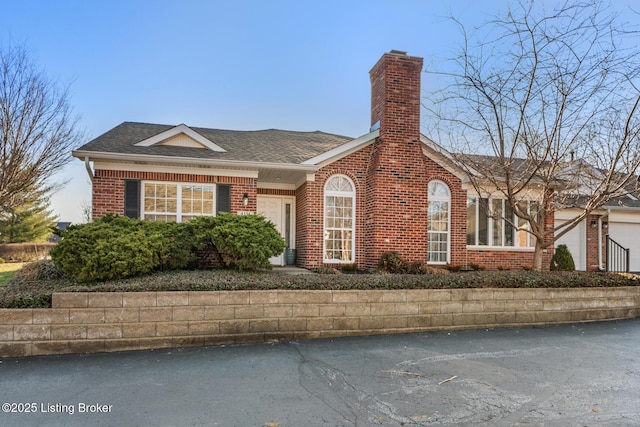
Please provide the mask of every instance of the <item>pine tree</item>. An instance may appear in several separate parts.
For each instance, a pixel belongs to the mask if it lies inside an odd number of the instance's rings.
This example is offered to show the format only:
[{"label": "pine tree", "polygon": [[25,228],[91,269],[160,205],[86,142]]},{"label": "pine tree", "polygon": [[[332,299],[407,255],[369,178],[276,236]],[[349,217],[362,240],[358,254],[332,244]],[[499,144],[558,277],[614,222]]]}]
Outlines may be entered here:
[{"label": "pine tree", "polygon": [[57,219],[49,209],[50,205],[43,195],[37,192],[23,197],[23,202],[16,206],[0,210],[0,243],[13,243],[36,242],[44,241],[52,235],[52,228],[56,226]]}]

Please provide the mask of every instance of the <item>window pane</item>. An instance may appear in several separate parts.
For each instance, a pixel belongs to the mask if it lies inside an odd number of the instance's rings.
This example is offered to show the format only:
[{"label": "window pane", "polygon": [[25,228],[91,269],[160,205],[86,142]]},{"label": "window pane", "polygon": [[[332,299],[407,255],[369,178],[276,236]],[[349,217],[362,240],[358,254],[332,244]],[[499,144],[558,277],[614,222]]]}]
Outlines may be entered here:
[{"label": "window pane", "polygon": [[[161,221],[176,221],[178,218],[177,211],[186,214],[182,219],[186,221],[197,215],[207,214],[214,215],[213,209],[215,193],[215,187],[211,185],[204,186],[186,185],[181,185],[181,198],[178,197],[179,191],[178,184],[162,183],[144,183],[144,208],[143,217],[147,219]],[[194,207],[194,196],[199,196],[195,199],[197,203]]]},{"label": "window pane", "polygon": [[449,191],[447,186],[440,182],[432,181],[429,185],[428,220],[427,228],[428,232],[428,249],[427,262],[438,263],[446,263],[448,258],[449,234]]},{"label": "window pane", "polygon": [[441,182],[435,181],[431,181],[428,186],[428,196],[434,196],[446,198],[449,198],[450,196],[449,190],[447,186]]},{"label": "window pane", "polygon": [[478,245],[488,245],[488,223],[489,219],[488,212],[488,199],[482,198],[480,201],[479,207],[478,234]]},{"label": "window pane", "polygon": [[469,198],[467,202],[467,245],[476,245],[477,219],[476,215],[476,211],[477,203],[476,198]]},{"label": "window pane", "polygon": [[324,206],[324,223],[325,227],[324,240],[324,246],[325,260],[330,261],[337,261],[352,262],[354,259],[354,254],[352,242],[354,230],[353,211],[354,202],[353,187],[350,181],[345,176],[333,176],[327,183],[325,187],[326,191],[330,191],[335,194],[329,195],[325,195]]},{"label": "window pane", "polygon": [[[505,200],[505,224],[504,223],[505,231],[505,246],[514,246],[515,242],[514,241],[515,228],[511,225],[514,221],[514,213],[512,208],[510,204]],[[510,220],[508,221],[506,219]]]},{"label": "window pane", "polygon": [[503,214],[503,200],[499,199],[492,199],[492,221],[493,225],[492,229],[493,233],[493,237],[492,244],[495,246],[503,246],[503,219],[501,218]]}]

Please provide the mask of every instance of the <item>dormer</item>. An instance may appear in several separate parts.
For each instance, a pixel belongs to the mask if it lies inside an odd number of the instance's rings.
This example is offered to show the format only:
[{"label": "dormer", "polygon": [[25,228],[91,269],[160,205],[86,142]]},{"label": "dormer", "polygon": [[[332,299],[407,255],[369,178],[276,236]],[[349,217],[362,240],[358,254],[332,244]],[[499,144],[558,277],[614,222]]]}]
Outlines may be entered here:
[{"label": "dormer", "polygon": [[161,146],[166,146],[183,147],[207,149],[217,152],[225,152],[225,150],[213,142],[184,124],[181,124],[170,129],[139,142],[133,145],[142,147]]}]

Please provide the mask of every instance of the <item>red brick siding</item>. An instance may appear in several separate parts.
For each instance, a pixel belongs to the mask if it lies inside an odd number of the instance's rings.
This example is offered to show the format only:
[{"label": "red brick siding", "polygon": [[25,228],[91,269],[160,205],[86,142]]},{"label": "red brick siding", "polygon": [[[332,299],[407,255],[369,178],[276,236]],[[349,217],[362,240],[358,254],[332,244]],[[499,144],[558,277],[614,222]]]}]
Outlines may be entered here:
[{"label": "red brick siding", "polygon": [[364,235],[366,259],[364,263],[366,267],[375,267],[383,253],[396,250],[407,261],[425,262],[426,258],[427,210],[426,198],[428,181],[425,172],[425,165],[420,138],[420,83],[422,67],[422,58],[386,53],[370,71],[372,90],[372,106],[371,123],[380,122],[380,133],[372,148],[372,157],[367,169],[364,206],[366,214]]},{"label": "red brick siding", "polygon": [[314,264],[309,260],[309,256],[313,249],[309,247],[309,243],[307,237],[307,224],[309,220],[308,211],[308,206],[307,189],[308,183],[304,183],[299,187],[295,191],[296,201],[296,265],[308,268],[319,265],[318,263]]},{"label": "red brick siding", "polygon": [[[444,182],[448,187],[451,195],[450,212],[450,250],[451,264],[456,265],[467,266],[467,259],[466,230],[467,224],[466,219],[467,191],[463,189],[461,181],[454,175],[432,160],[427,158],[425,161],[426,167],[426,174],[428,182],[435,180]],[[425,192],[425,199],[427,197]]]},{"label": "red brick siding", "polygon": [[323,265],[324,202],[324,188],[328,179],[335,175],[346,175],[354,182],[356,194],[355,261],[360,267],[365,265],[363,237],[364,222],[363,217],[364,208],[363,204],[366,172],[371,153],[371,146],[368,146],[337,161],[319,170],[315,175],[315,181],[307,182],[296,190],[296,209],[297,231],[296,235],[297,265],[309,268]]},{"label": "red brick siding", "polygon": [[[533,266],[533,251],[486,250],[477,250],[469,249],[467,252],[467,263],[457,264],[469,269],[471,264],[475,264],[483,267],[489,270],[495,270],[505,268],[511,270],[522,270],[523,267],[530,268]],[[554,249],[550,248],[546,251],[550,252]],[[543,259],[543,268],[545,268],[544,258]],[[548,269],[548,261],[545,269]]]},{"label": "red brick siding", "polygon": [[[231,209],[233,214],[239,211],[256,211],[257,182],[256,178],[249,178],[170,173],[104,170],[97,169],[95,173],[95,177],[93,181],[93,193],[92,197],[93,209],[93,218],[98,218],[110,213],[124,214],[124,179],[133,179],[153,181],[162,181],[196,183],[231,184]],[[244,193],[249,194],[250,202],[248,207],[243,207],[242,200]]]},{"label": "red brick siding", "polygon": [[[586,219],[586,253],[586,267],[587,271],[599,271],[598,242],[598,230],[597,223],[600,216],[602,219],[603,226],[601,232],[601,241],[602,260],[603,264],[602,267],[606,267],[606,239],[607,231],[604,226],[605,223],[608,223],[608,216],[592,215],[588,215]],[[596,227],[591,227],[592,222],[596,223]]]}]

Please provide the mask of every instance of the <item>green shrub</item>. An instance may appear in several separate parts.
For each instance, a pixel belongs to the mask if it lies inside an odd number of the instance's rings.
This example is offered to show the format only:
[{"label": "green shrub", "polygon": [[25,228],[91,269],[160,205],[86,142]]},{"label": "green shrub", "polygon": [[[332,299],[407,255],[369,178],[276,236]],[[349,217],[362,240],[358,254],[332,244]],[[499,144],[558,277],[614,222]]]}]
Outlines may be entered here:
[{"label": "green shrub", "polygon": [[445,268],[450,272],[459,272],[462,270],[462,266],[457,264],[446,264]]},{"label": "green shrub", "polygon": [[285,248],[285,242],[272,222],[259,215],[232,215],[225,212],[216,217],[199,217],[189,223],[194,231],[196,241],[201,247],[209,243],[214,245],[222,257],[224,265],[242,270],[272,269],[269,258],[276,256],[283,252]]},{"label": "green shrub", "polygon": [[438,271],[432,267],[420,262],[414,262],[410,263],[401,258],[397,252],[387,252],[382,255],[378,265],[379,270],[393,274],[409,274],[416,275],[431,274]]},{"label": "green shrub", "polygon": [[154,252],[154,263],[156,266],[153,270],[172,270],[181,269],[194,266],[196,261],[194,237],[192,228],[189,223],[161,222],[148,221],[143,223],[143,228],[146,234],[148,241],[148,247]]},{"label": "green shrub", "polygon": [[469,266],[473,271],[483,271],[485,270],[485,266],[479,265],[480,264],[470,263]]},{"label": "green shrub", "polygon": [[90,223],[68,227],[62,234],[63,238],[51,252],[52,259],[57,267],[66,275],[79,281],[89,282],[120,279],[139,275],[158,270],[185,268],[195,259],[191,251],[193,238],[189,226],[184,224],[149,222],[113,215],[108,215]]},{"label": "green shrub", "polygon": [[397,252],[387,252],[383,254],[379,262],[379,268],[387,272],[394,274],[398,274],[405,273],[408,267],[407,264],[400,256]]},{"label": "green shrub", "polygon": [[340,274],[340,271],[336,269],[329,267],[321,266],[323,267],[317,267],[311,270],[315,273],[323,275],[333,275]]},{"label": "green shrub", "polygon": [[339,268],[343,273],[352,274],[357,272],[358,268],[358,267],[357,263],[353,263],[351,264],[341,264]]},{"label": "green shrub", "polygon": [[4,259],[0,257],[0,264],[4,263],[6,261]]},{"label": "green shrub", "polygon": [[565,244],[562,244],[557,247],[553,256],[551,260],[550,266],[550,270],[555,271],[575,271],[575,264],[572,256],[568,248]]}]

